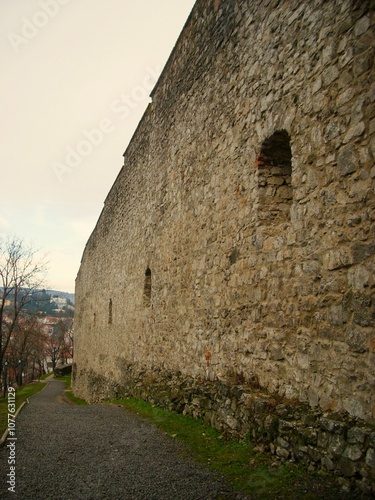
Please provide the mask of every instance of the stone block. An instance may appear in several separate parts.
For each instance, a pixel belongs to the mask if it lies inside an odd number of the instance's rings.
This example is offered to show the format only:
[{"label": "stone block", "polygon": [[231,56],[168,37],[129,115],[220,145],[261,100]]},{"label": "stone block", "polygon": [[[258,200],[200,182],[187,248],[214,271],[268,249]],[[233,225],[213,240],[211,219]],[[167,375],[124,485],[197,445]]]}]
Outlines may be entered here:
[{"label": "stone block", "polygon": [[354,89],[351,87],[343,90],[339,95],[336,102],[337,107],[340,107],[344,105],[350,101],[353,98],[354,94]]},{"label": "stone block", "polygon": [[290,455],[290,451],[287,449],[280,446],[279,445],[276,449],[276,455],[284,459],[288,459]]},{"label": "stone block", "polygon": [[349,144],[349,145],[344,146],[339,150],[337,158],[337,162],[338,172],[340,176],[345,176],[354,172],[359,168],[359,161],[357,155],[353,146]]},{"label": "stone block", "polygon": [[[282,185],[278,187],[276,195],[277,197],[281,202],[287,200],[292,200],[293,198],[293,190],[291,186],[283,185]],[[286,205],[285,209],[289,210],[291,206],[287,205]]]},{"label": "stone block", "polygon": [[336,420],[331,419],[327,417],[322,417],[319,422],[322,429],[327,431],[330,433],[338,434],[343,435],[347,427],[343,422]]},{"label": "stone block", "polygon": [[334,65],[333,65],[324,70],[322,76],[324,85],[327,86],[331,85],[338,77],[340,73],[339,74],[339,69]]},{"label": "stone block", "polygon": [[329,442],[328,448],[328,452],[330,456],[337,457],[341,457],[344,452],[346,446],[345,439],[342,435],[334,434],[331,438]]},{"label": "stone block", "polygon": [[333,42],[324,47],[322,53],[322,61],[324,65],[326,65],[335,58],[337,47],[336,42]]},{"label": "stone block", "polygon": [[356,242],[354,245],[353,250],[353,262],[356,263],[360,262],[365,259],[374,255],[375,255],[375,241],[372,241],[364,243],[360,242]]},{"label": "stone block", "polygon": [[284,180],[282,177],[278,176],[272,176],[267,178],[267,183],[271,185],[280,186],[283,184],[284,184]]},{"label": "stone block", "polygon": [[370,278],[370,273],[365,266],[359,265],[348,270],[348,281],[351,287],[357,290],[361,289],[368,286]]},{"label": "stone block", "polygon": [[374,448],[370,448],[367,450],[366,457],[366,463],[374,472],[375,470],[375,450]]},{"label": "stone block", "polygon": [[329,307],[328,310],[328,322],[332,325],[338,325],[336,326],[342,325],[345,321],[346,323],[346,314],[344,314],[343,305],[341,304],[337,304],[339,305],[334,305]]},{"label": "stone block", "polygon": [[266,399],[257,396],[252,399],[251,404],[251,408],[254,413],[254,415],[258,416],[261,415],[266,415],[269,411],[271,406],[269,401]]},{"label": "stone block", "polygon": [[300,437],[301,437],[304,444],[316,447],[316,446],[318,442],[318,433],[316,429],[310,428],[301,428],[299,432]]},{"label": "stone block", "polygon": [[368,332],[359,327],[355,325],[350,325],[345,332],[344,339],[348,345],[350,350],[355,353],[363,353],[367,351],[368,347]]},{"label": "stone block", "polygon": [[238,428],[239,427],[239,423],[238,420],[231,415],[227,415],[225,418],[225,422],[230,428],[230,429],[234,430]]},{"label": "stone block", "polygon": [[280,347],[276,345],[272,345],[268,347],[269,355],[269,359],[273,360],[274,361],[281,361],[285,359],[285,354],[284,350]]},{"label": "stone block", "polygon": [[361,459],[363,455],[363,453],[360,447],[356,444],[352,445],[350,445],[346,447],[343,453],[343,457],[346,457],[353,461],[357,461]]},{"label": "stone block", "polygon": [[296,426],[294,422],[287,421],[280,419],[279,422],[278,428],[280,433],[283,434],[289,434],[293,430],[297,427]]},{"label": "stone block", "polygon": [[[361,135],[365,130],[365,126],[363,122],[358,122],[360,123],[357,123],[351,127],[349,129],[345,135],[343,141],[344,144],[348,143],[353,137],[356,137]],[[340,161],[342,161],[342,158],[340,158]]]},{"label": "stone block", "polygon": [[346,476],[347,477],[351,477],[355,475],[356,473],[356,466],[354,462],[347,458],[343,457],[341,457],[338,463],[338,469],[342,475]]},{"label": "stone block", "polygon": [[354,27],[354,30],[355,36],[359,37],[360,36],[364,34],[368,29],[370,25],[370,17],[367,15],[359,19],[356,23]]},{"label": "stone block", "polygon": [[355,57],[353,63],[353,73],[357,78],[361,76],[362,74],[367,72],[371,70],[373,66],[374,58],[373,52],[369,51],[362,53]]},{"label": "stone block", "polygon": [[323,266],[328,270],[332,270],[339,269],[343,267],[346,267],[354,263],[354,257],[353,257],[351,248],[347,247],[343,247],[338,249],[333,250],[329,250],[323,257]]},{"label": "stone block", "polygon": [[329,442],[329,434],[328,432],[320,431],[318,434],[317,445],[319,449],[326,450]]},{"label": "stone block", "polygon": [[324,468],[329,471],[333,471],[335,468],[335,466],[332,460],[332,459],[327,456],[325,456],[321,458],[321,463]]},{"label": "stone block", "polygon": [[[348,397],[344,399],[342,403],[343,409],[349,413],[350,415],[363,419],[365,418],[365,414],[364,409],[363,402],[362,398],[358,397],[359,396],[355,397],[351,396],[353,397]],[[353,348],[354,352],[356,352],[355,348]],[[362,348],[359,348],[360,351],[362,351]]]},{"label": "stone block", "polygon": [[353,316],[353,322],[358,325],[365,327],[375,326],[375,314],[373,310],[365,310],[363,311],[355,312]]}]

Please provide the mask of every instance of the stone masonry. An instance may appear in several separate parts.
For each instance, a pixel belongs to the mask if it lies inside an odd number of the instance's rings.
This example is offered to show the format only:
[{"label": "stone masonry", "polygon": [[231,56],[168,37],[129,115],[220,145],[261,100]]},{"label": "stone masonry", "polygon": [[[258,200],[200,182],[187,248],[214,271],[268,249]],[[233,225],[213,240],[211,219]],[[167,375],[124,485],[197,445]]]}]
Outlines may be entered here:
[{"label": "stone masonry", "polygon": [[74,393],[91,401],[129,393],[198,416],[229,432],[250,435],[284,459],[292,458],[340,472],[369,492],[375,480],[375,264],[375,164],[374,2],[370,0],[198,0],[151,95],[152,99],[124,155],[124,165],[108,195],[97,225],[86,245],[76,283],[75,352]]}]

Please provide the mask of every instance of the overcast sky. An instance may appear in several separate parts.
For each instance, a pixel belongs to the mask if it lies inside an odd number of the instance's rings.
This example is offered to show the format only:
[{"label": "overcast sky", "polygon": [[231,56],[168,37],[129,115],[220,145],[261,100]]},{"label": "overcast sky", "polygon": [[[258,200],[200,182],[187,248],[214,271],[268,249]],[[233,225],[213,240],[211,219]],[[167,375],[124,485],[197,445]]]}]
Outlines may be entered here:
[{"label": "overcast sky", "polygon": [[122,155],[149,101],[149,94],[173,47],[194,4],[194,0],[0,0],[1,117],[0,126],[1,146],[0,150],[1,172],[0,235],[15,234],[46,254],[49,261],[48,288],[72,292],[85,244],[100,214],[104,200],[123,163]]}]

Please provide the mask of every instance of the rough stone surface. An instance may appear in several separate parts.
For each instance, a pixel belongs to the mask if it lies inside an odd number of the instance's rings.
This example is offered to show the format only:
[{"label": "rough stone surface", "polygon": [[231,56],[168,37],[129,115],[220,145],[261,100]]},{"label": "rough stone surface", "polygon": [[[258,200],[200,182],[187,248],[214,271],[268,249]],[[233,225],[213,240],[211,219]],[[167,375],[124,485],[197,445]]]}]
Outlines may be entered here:
[{"label": "rough stone surface", "polygon": [[[124,165],[106,199],[103,211],[85,249],[76,285],[75,393],[95,400],[133,384],[130,376],[149,389],[155,373],[174,374],[189,392],[189,379],[211,381],[218,388],[254,383],[273,397],[305,403],[313,410],[356,418],[358,426],[373,424],[375,417],[375,274],[374,125],[374,15],[372,1],[236,1],[226,2],[198,0],[152,95],[152,99],[124,156]],[[328,439],[327,448],[341,454],[343,474],[354,479],[358,476],[357,464],[371,455],[361,442],[333,441],[317,423],[318,441]],[[242,428],[241,415],[228,416],[226,406],[212,414],[217,427],[229,422],[234,429]],[[312,445],[295,445],[302,460],[317,461]],[[173,395],[166,391],[157,398],[158,404],[165,404]],[[200,402],[190,406],[192,414],[202,414]],[[275,453],[286,456],[285,447],[275,442]],[[324,461],[331,468],[331,456]]]}]

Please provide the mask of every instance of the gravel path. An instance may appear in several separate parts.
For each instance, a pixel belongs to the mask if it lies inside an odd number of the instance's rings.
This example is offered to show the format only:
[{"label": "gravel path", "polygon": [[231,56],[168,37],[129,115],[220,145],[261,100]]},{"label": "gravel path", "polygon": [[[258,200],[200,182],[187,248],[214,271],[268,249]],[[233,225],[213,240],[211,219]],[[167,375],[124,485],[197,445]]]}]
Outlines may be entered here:
[{"label": "gravel path", "polygon": [[60,397],[65,385],[61,382],[51,381],[43,391],[30,399],[30,403],[21,411],[16,422],[16,493],[9,492],[7,482],[10,469],[8,462],[10,451],[6,446],[0,450],[0,499],[36,500],[59,499],[153,499],[172,500],[227,499],[244,498],[233,493],[223,481],[201,466],[183,457],[179,452],[179,445],[148,422],[141,419],[125,409],[112,405],[78,406],[68,404]]}]

